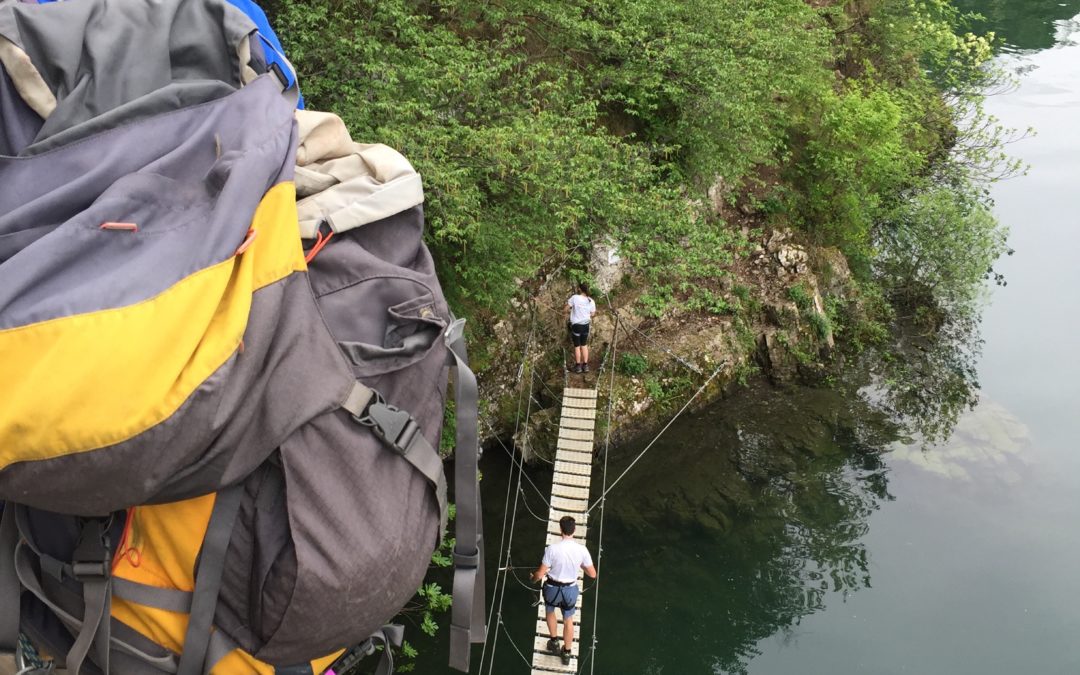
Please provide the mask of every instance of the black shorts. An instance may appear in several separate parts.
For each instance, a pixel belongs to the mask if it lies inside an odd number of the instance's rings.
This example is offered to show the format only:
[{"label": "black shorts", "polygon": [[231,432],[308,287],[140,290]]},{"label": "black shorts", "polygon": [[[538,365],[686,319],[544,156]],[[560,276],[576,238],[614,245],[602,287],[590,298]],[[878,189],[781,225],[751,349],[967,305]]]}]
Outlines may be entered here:
[{"label": "black shorts", "polygon": [[570,331],[572,343],[575,347],[586,346],[589,334],[590,324],[586,323],[584,324],[570,324]]}]

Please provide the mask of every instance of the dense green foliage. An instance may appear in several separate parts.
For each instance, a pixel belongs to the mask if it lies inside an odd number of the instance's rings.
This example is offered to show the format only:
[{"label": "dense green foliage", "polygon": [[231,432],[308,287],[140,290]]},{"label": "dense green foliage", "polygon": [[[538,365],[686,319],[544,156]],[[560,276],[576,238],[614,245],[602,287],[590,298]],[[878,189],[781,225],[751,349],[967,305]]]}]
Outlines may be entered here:
[{"label": "dense green foliage", "polygon": [[[721,276],[740,251],[741,235],[707,207],[710,185],[730,200],[747,189],[759,195],[777,224],[796,224],[815,241],[841,246],[867,277],[882,244],[924,235],[918,227],[897,237],[881,237],[880,226],[910,222],[896,214],[915,198],[906,216],[921,217],[933,203],[951,226],[987,225],[968,208],[941,204],[952,193],[969,202],[964,173],[987,164],[985,155],[949,160],[965,105],[948,108],[946,97],[982,85],[990,42],[954,32],[963,19],[945,0],[862,0],[836,4],[798,0],[598,0],[504,0],[500,2],[387,0],[281,0],[270,7],[312,106],[341,113],[358,140],[383,142],[402,149],[426,179],[429,237],[454,304],[473,313],[502,313],[521,281],[565,261],[582,266],[593,242],[615,241],[654,288],[644,299],[655,313],[688,290],[687,279]],[[710,295],[693,297],[693,306],[722,313],[733,303]],[[993,130],[984,128],[969,147],[991,148]],[[893,254],[882,272],[902,271]],[[1001,251],[990,246],[983,264]]]},{"label": "dense green foliage", "polygon": [[[675,301],[689,310],[736,316],[738,331],[758,304],[753,287],[716,281],[731,274],[748,247],[744,228],[794,227],[806,242],[841,247],[857,277],[865,307],[854,326],[838,312],[801,311],[819,338],[835,333],[855,347],[883,341],[894,318],[915,320],[918,339],[963,333],[948,324],[973,325],[979,290],[995,259],[1006,250],[1004,234],[988,210],[985,183],[1018,170],[1000,151],[1006,135],[981,109],[982,93],[997,82],[987,64],[995,39],[963,32],[972,20],[944,0],[498,0],[275,0],[268,7],[298,71],[309,106],[339,113],[360,142],[384,142],[403,151],[425,178],[428,237],[452,305],[475,319],[474,330],[494,321],[537,275],[559,268],[581,280],[594,243],[614,244],[633,266],[644,292],[638,295],[639,312],[660,318]],[[953,348],[958,373],[969,371],[974,352]],[[958,382],[956,400],[969,400],[972,393]]]}]

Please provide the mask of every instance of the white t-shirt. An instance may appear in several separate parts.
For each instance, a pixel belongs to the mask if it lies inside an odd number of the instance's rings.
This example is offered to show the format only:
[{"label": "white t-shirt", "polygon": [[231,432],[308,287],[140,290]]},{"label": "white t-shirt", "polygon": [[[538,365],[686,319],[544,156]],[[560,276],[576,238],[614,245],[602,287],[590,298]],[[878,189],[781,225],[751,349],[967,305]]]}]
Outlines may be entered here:
[{"label": "white t-shirt", "polygon": [[542,562],[549,567],[548,576],[555,581],[562,583],[577,581],[579,570],[594,565],[591,556],[585,546],[571,539],[565,539],[546,547]]},{"label": "white t-shirt", "polygon": [[596,310],[595,302],[590,298],[584,295],[579,294],[575,294],[568,299],[567,304],[571,309],[570,322],[573,324],[588,324],[591,320],[591,316]]}]

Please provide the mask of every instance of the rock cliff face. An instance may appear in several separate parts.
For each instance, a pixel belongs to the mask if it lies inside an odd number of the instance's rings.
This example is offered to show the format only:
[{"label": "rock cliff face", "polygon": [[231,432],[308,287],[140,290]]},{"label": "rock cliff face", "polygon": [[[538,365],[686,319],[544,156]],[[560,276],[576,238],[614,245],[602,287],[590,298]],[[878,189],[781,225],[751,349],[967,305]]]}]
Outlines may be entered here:
[{"label": "rock cliff face", "polygon": [[[641,282],[611,246],[598,246],[594,251],[591,271],[601,293],[597,298],[598,313],[590,330],[591,372],[578,375],[567,370],[574,361],[562,310],[572,289],[559,270],[541,282],[531,304],[519,303],[515,317],[498,322],[492,329],[496,359],[479,373],[484,423],[480,427],[487,441],[512,438],[526,459],[554,457],[561,391],[565,386],[596,387],[600,396],[597,432],[598,446],[610,430],[613,444],[663,425],[708,381],[692,404],[701,407],[727,392],[738,396],[737,383],[761,373],[776,384],[819,378],[835,354],[834,317],[840,309],[858,304],[847,263],[839,250],[812,247],[800,242],[789,230],[773,229],[754,237],[748,227],[743,231],[751,241],[750,252],[732,265],[729,278],[700,281],[731,301],[730,309],[721,313],[690,309],[677,301],[657,317],[644,314],[636,301],[644,289]],[[606,427],[610,393],[611,429]]]}]

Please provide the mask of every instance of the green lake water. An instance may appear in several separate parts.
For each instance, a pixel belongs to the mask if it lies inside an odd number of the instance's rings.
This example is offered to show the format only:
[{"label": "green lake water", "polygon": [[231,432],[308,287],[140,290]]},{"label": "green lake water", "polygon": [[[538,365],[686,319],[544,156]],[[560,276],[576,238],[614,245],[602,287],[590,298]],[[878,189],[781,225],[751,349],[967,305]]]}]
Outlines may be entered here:
[{"label": "green lake water", "polygon": [[[599,587],[587,586],[583,673],[671,675],[748,673],[754,675],[875,674],[963,675],[1080,674],[1080,367],[1080,37],[1080,1],[972,0],[961,4],[986,15],[986,26],[1010,43],[1001,63],[1021,76],[1018,88],[988,100],[988,109],[1009,127],[1035,127],[1039,133],[1008,148],[1032,167],[1028,174],[993,186],[997,214],[1010,228],[1014,254],[996,268],[1007,276],[1007,287],[993,289],[981,327],[980,404],[962,416],[948,442],[927,451],[900,442],[897,429],[869,403],[873,389],[779,390],[762,385],[742,390],[673,426],[613,492],[607,503]],[[528,673],[537,594],[523,582],[541,554],[550,468],[527,469],[512,531],[510,577],[497,589],[489,569],[489,600],[499,611],[491,621],[496,636],[474,651],[473,673]],[[496,445],[483,460],[486,530],[491,568],[499,553],[510,465],[507,454]],[[447,673],[445,631],[437,644],[423,642],[416,673]],[[613,477],[645,442],[617,449]],[[595,557],[600,530],[594,525],[588,534]],[[595,651],[590,650],[593,620],[598,618]]]}]

